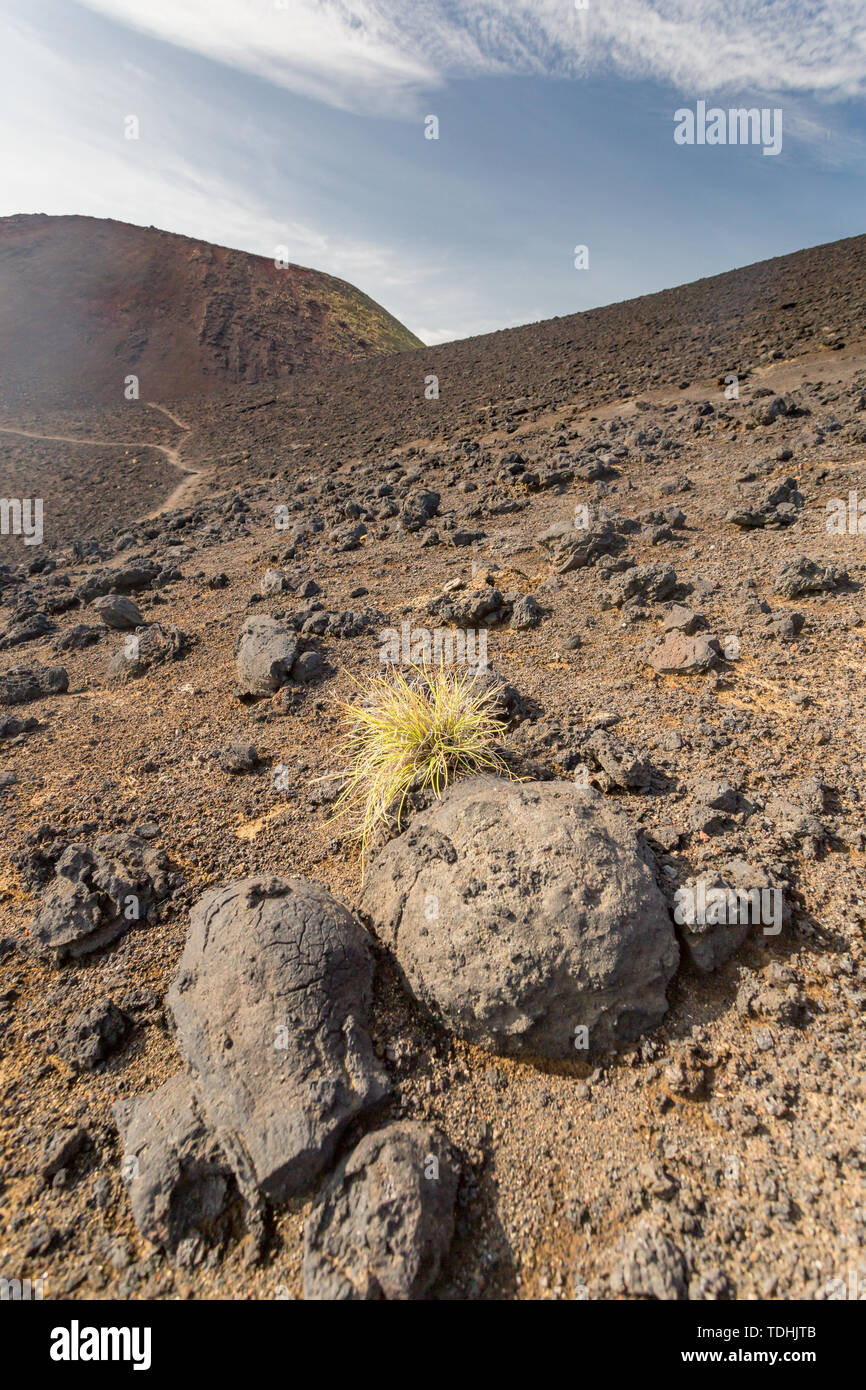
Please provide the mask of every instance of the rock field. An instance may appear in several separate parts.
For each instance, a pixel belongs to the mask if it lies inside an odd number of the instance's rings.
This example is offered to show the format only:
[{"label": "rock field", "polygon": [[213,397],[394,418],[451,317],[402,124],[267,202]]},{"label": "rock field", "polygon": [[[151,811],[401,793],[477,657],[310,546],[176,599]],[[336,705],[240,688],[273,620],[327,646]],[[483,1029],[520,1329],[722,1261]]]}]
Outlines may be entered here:
[{"label": "rock field", "polygon": [[[46,1298],[826,1299],[866,1275],[864,675],[866,671],[866,237],[572,318],[196,398],[60,411],[21,399],[1,417],[0,493],[44,496],[45,544],[0,538],[0,1274],[46,1278]],[[500,752],[515,777],[459,781],[440,803],[420,798],[402,832],[376,847],[365,870],[332,806],[341,788],[336,700],[378,672],[388,633],[402,651],[435,632],[483,634],[491,670],[502,683]],[[702,911],[752,894],[757,919],[731,926]]]}]

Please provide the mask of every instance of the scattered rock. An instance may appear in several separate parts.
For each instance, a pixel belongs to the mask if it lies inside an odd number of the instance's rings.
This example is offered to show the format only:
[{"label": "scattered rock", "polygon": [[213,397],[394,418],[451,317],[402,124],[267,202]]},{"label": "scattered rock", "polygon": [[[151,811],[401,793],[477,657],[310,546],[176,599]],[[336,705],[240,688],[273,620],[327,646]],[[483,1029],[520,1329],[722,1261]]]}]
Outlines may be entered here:
[{"label": "scattered rock", "polygon": [[660,1300],[681,1300],[687,1296],[686,1273],[685,1262],[682,1253],[671,1240],[647,1221],[643,1221],[625,1241],[621,1260],[611,1279],[611,1289],[616,1294]]},{"label": "scattered rock", "polygon": [[752,408],[752,417],[758,424],[769,425],[773,423],[779,418],[784,416],[795,415],[799,413],[796,403],[790,395],[783,396],[771,394],[760,401]]},{"label": "scattered rock", "polygon": [[702,628],[706,627],[706,620],[692,609],[682,604],[675,603],[670,606],[665,615],[662,624],[664,632],[679,632],[690,636]]},{"label": "scattered rock", "polygon": [[630,748],[605,729],[596,728],[582,746],[592,763],[606,775],[605,789],[616,787],[627,789],[641,788],[649,785],[652,774],[652,767],[646,759],[638,755]]},{"label": "scattered rock", "polygon": [[88,1142],[88,1133],[79,1126],[57,1128],[45,1141],[39,1164],[39,1171],[46,1180],[52,1179],[58,1171],[69,1166],[79,1154]]},{"label": "scattered rock", "polygon": [[301,632],[304,637],[315,636],[323,636],[341,639],[350,639],[361,635],[382,623],[383,615],[375,610],[346,610],[338,613],[325,611],[317,605],[317,610],[301,621]]},{"label": "scattered rock", "polygon": [[260,592],[262,596],[266,596],[283,593],[291,590],[292,586],[289,575],[282,571],[272,568],[267,568],[260,585]]},{"label": "scattered rock", "polygon": [[518,630],[525,630],[537,626],[541,620],[543,615],[541,607],[532,595],[525,595],[517,599],[512,608],[510,623],[511,627]]},{"label": "scattered rock", "polygon": [[803,494],[798,490],[797,480],[792,477],[772,486],[754,506],[733,509],[727,513],[725,520],[744,529],[774,528],[789,525],[797,519],[797,515],[804,502]]},{"label": "scattered rock", "polygon": [[236,1192],[234,1174],[216,1136],[211,1132],[201,1112],[194,1091],[184,1075],[179,1073],[154,1092],[115,1104],[114,1113],[123,1144],[122,1172],[128,1188],[133,1217],[141,1234],[158,1247],[175,1255],[181,1243],[194,1237],[214,1239],[223,1234],[218,1224],[225,1216],[232,1194]]},{"label": "scattered rock", "polygon": [[54,651],[73,651],[82,650],[102,639],[105,629],[85,624],[75,624],[74,626],[59,634],[53,641],[51,645]]},{"label": "scattered rock", "polygon": [[804,627],[806,617],[801,613],[794,611],[778,611],[764,617],[761,622],[761,627],[767,636],[787,642],[795,640]]},{"label": "scattered rock", "polygon": [[37,640],[53,632],[56,628],[43,612],[33,612],[10,624],[5,630],[0,640],[0,650],[6,650],[33,640]]},{"label": "scattered rock", "polygon": [[609,518],[598,518],[594,524],[583,527],[576,526],[572,520],[556,523],[538,537],[538,543],[552,553],[554,570],[561,575],[595,564],[601,557],[616,555],[624,549],[626,543],[620,528]]},{"label": "scattered rock", "polygon": [[475,588],[469,588],[464,580],[456,579],[449,582],[442,591],[427,602],[426,611],[430,616],[437,617],[444,623],[460,628],[477,628],[490,627],[508,618],[510,608],[499,589],[484,583]]},{"label": "scattered rock", "polygon": [[235,741],[228,745],[220,757],[220,765],[223,771],[233,775],[238,775],[252,771],[257,767],[259,760],[257,751],[254,745],[241,741]]},{"label": "scattered rock", "polygon": [[128,635],[122,648],[116,651],[109,662],[108,673],[110,679],[123,683],[143,676],[153,667],[168,662],[182,659],[190,648],[190,639],[187,634],[175,627],[164,628],[160,623],[153,623]]},{"label": "scattered rock", "polygon": [[[735,952],[748,936],[752,925],[748,889],[744,889],[744,898],[718,873],[714,872],[700,878],[687,880],[677,892],[675,920],[680,926],[680,938],[693,964],[704,973],[714,971]],[[760,903],[756,920],[760,921]]]},{"label": "scattered rock", "polygon": [[701,636],[691,637],[680,631],[672,631],[660,643],[651,649],[647,657],[648,664],[660,674],[698,674],[710,670],[718,661],[721,654],[721,647],[717,638]]},{"label": "scattered rock", "polygon": [[236,643],[235,654],[239,682],[236,692],[240,698],[268,695],[290,682],[292,667],[299,653],[298,635],[282,622],[268,616],[253,616],[246,620]]},{"label": "scattered rock", "polygon": [[645,564],[632,567],[612,577],[605,595],[605,605],[611,607],[632,604],[657,604],[675,597],[681,588],[675,571],[660,565]]},{"label": "scattered rock", "polygon": [[137,604],[127,596],[119,594],[110,594],[94,601],[93,608],[108,628],[121,631],[133,630],[145,625],[143,616]]},{"label": "scattered rock", "polygon": [[131,1023],[124,1013],[110,1000],[102,1000],[91,1005],[74,1017],[64,1029],[59,1045],[60,1054],[77,1070],[91,1070],[99,1063],[107,1059],[126,1038]]},{"label": "scattered rock", "polygon": [[804,556],[799,556],[789,561],[783,562],[778,570],[774,586],[775,593],[786,598],[794,598],[807,594],[826,592],[833,592],[849,582],[849,577],[846,571],[841,571],[832,565],[821,566]]},{"label": "scattered rock", "polygon": [[438,512],[440,500],[440,494],[434,491],[422,489],[411,489],[404,500],[399,515],[399,522],[401,529],[410,533],[418,531]]},{"label": "scattered rock", "polygon": [[96,951],[127,932],[137,921],[145,921],[155,905],[168,895],[167,861],[164,855],[133,835],[107,834],[95,837],[92,848],[82,843],[66,844],[56,861],[53,879],[44,893],[39,910],[29,930],[36,953],[61,961]]},{"label": "scattered rock", "polygon": [[69,685],[69,678],[64,666],[44,667],[40,666],[28,667],[17,665],[0,674],[0,705],[12,706],[21,704],[45,697],[66,693]]},{"label": "scattered rock", "polygon": [[455,1161],[449,1146],[435,1130],[417,1123],[399,1122],[366,1136],[325,1185],[306,1222],[304,1248],[304,1297],[309,1300],[408,1300],[420,1298],[436,1280],[453,1235],[457,1177]]},{"label": "scattered rock", "polygon": [[36,718],[20,719],[12,717],[0,720],[0,740],[18,738],[26,733],[33,732],[41,726]]},{"label": "scattered rock", "polygon": [[824,829],[817,817],[786,798],[771,798],[766,804],[766,813],[769,818],[783,834],[795,840],[810,839],[816,846],[824,837]]},{"label": "scattered rock", "polygon": [[317,680],[325,673],[325,664],[321,655],[314,650],[308,650],[300,655],[293,664],[292,671],[292,678],[302,684],[307,684]]}]

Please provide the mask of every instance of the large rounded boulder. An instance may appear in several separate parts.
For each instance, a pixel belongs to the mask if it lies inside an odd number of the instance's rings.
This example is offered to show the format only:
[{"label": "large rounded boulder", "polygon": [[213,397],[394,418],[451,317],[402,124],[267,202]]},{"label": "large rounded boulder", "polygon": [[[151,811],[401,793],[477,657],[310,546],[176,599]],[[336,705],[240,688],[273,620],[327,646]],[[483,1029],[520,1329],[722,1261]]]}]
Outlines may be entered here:
[{"label": "large rounded boulder", "polygon": [[209,1124],[230,1156],[251,1170],[248,1178],[271,1200],[283,1200],[306,1187],[330,1163],[345,1128],[386,1093],[388,1081],[376,1061],[368,1030],[374,963],[368,935],[348,910],[316,882],[262,877],[236,881],[205,894],[191,913],[188,941],[166,999],[176,1024],[176,1041]]},{"label": "large rounded boulder", "polygon": [[616,1047],[658,1024],[667,1009],[665,990],[678,965],[678,948],[668,908],[655,880],[649,854],[623,817],[595,790],[564,782],[520,783],[482,776],[457,782],[435,806],[415,818],[410,829],[385,847],[368,872],[363,906],[381,938],[391,947],[413,992],[447,1028],[470,1041],[500,1053],[559,1058]]}]

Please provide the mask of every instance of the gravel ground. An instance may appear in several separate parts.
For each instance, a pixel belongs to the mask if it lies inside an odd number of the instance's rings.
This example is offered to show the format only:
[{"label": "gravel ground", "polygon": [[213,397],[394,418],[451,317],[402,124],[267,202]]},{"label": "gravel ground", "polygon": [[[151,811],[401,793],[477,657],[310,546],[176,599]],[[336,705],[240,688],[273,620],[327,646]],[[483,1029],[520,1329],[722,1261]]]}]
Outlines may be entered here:
[{"label": "gravel ground", "polygon": [[[70,548],[8,548],[1,584],[0,674],[14,664],[66,667],[69,691],[0,710],[0,722],[37,720],[0,739],[2,954],[0,961],[0,1274],[45,1278],[46,1298],[300,1298],[305,1196],[274,1212],[261,1259],[244,1238],[175,1266],[137,1235],[124,1188],[112,1103],[162,1083],[179,1065],[162,1003],[186,938],[189,907],[206,887],[258,872],[311,876],[355,906],[362,896],[360,859],[329,807],[328,775],[339,771],[335,698],[378,669],[381,629],[438,625],[426,606],[455,577],[473,594],[534,595],[543,616],[525,631],[506,621],[488,632],[490,663],[521,694],[524,717],[502,739],[522,776],[571,777],[581,768],[647,838],[665,893],[736,858],[763,865],[783,887],[787,921],[778,936],[757,932],[715,972],[702,974],[683,957],[662,1026],[623,1052],[554,1063],[494,1057],[448,1036],[409,997],[385,948],[378,944],[373,1042],[392,1080],[392,1096],[345,1141],[392,1117],[434,1123],[463,1155],[456,1236],[434,1298],[825,1298],[866,1279],[862,1046],[866,994],[863,785],[864,535],[827,532],[828,501],[866,495],[866,343],[824,346],[810,340],[780,358],[778,316],[755,330],[769,345],[742,373],[738,401],[687,363],[638,397],[578,390],[558,401],[516,392],[472,421],[445,400],[426,436],[397,410],[401,365],[387,407],[353,397],[353,366],[332,417],[359,420],[314,457],[308,440],[273,451],[289,398],[243,413],[241,397],[206,417],[193,401],[171,406],[191,430],[183,462],[206,468],[197,501],[142,525],[122,505],[99,539]],[[103,950],[57,967],[39,958],[28,932],[45,881],[44,850],[108,830],[140,833],[172,861],[172,891],[152,917]],[[623,535],[627,560],[674,570],[684,598],[726,653],[706,673],[658,673],[646,659],[661,641],[671,602],[615,604],[616,556],[562,574],[539,536],[583,506],[641,523]],[[361,614],[359,635],[310,637],[325,663],[321,680],[249,705],[235,697],[234,641],[249,612],[288,616],[310,603],[297,590],[312,577],[323,612]],[[89,579],[144,561],[161,567],[159,582],[134,594],[147,620],[188,634],[187,654],[122,684],[108,678],[109,658],[125,641],[73,595]],[[86,1006],[108,998],[129,1018],[128,1032],[107,1058],[84,1072],[70,1062],[70,1026]],[[622,785],[586,753],[587,739],[601,729],[649,770],[637,786]],[[440,493],[439,510],[416,532],[396,528],[406,491],[422,486]],[[776,592],[780,570],[802,556],[816,563],[823,588],[791,596]],[[257,764],[242,775],[223,770],[221,755],[237,739],[255,745]],[[45,611],[54,631],[6,647],[22,614]],[[78,623],[96,627],[99,638],[79,651],[52,646]],[[261,578],[275,564],[295,589],[260,597]],[[783,517],[766,498],[795,478],[793,516]],[[71,1158],[57,1166],[57,1130],[83,1131]],[[727,514],[766,506],[769,524],[743,528]],[[757,420],[774,399],[787,403],[768,425]],[[463,391],[477,400],[492,378],[480,376]],[[732,789],[714,808],[708,782]],[[282,504],[295,532],[273,525]]]}]

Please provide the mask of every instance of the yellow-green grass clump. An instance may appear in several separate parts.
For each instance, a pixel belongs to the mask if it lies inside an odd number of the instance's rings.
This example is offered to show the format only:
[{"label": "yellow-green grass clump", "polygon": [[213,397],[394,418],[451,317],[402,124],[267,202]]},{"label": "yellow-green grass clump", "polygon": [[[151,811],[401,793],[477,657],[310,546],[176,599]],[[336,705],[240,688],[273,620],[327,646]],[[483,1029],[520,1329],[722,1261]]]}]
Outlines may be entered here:
[{"label": "yellow-green grass clump", "polygon": [[360,684],[361,698],[357,702],[339,701],[346,730],[342,751],[347,763],[346,784],[336,804],[336,814],[349,818],[352,837],[360,841],[363,859],[377,830],[393,821],[399,830],[407,796],[431,787],[438,798],[455,778],[487,771],[510,777],[508,766],[494,748],[504,732],[496,701],[503,687],[480,682],[477,671],[440,667],[410,667],[406,676],[398,669]]}]

